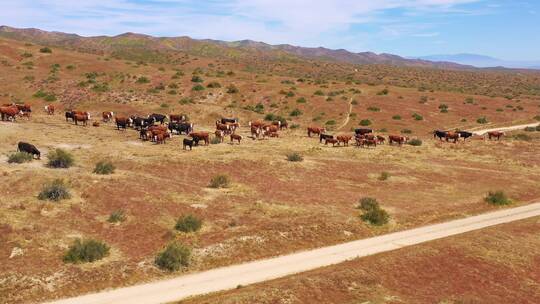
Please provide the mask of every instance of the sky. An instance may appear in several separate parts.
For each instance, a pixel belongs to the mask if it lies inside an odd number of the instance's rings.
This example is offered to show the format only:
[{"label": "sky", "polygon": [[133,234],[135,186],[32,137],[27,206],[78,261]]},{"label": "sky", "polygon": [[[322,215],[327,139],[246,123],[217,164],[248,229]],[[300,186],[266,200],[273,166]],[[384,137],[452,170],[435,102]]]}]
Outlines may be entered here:
[{"label": "sky", "polygon": [[368,51],[389,53],[405,56],[420,56],[438,54],[472,53],[492,56],[508,60],[540,60],[540,0],[319,0],[97,0],[85,1],[63,0],[0,0],[0,24],[22,28],[28,27],[79,34],[84,36],[115,35],[127,32],[134,32],[157,36],[188,36],[201,39],[216,39],[230,41],[248,39],[275,44],[286,43],[299,46],[316,47],[320,46],[357,52]]}]

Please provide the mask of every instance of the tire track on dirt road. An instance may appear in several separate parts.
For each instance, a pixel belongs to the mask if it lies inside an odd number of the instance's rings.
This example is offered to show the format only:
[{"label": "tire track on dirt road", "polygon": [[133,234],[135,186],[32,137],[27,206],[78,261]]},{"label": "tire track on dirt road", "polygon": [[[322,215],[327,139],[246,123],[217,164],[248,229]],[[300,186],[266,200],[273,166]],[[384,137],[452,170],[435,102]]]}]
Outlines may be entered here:
[{"label": "tire track on dirt road", "polygon": [[350,120],[350,115],[352,112],[352,108],[353,104],[352,103],[353,99],[352,97],[349,101],[349,108],[347,113],[346,118],[343,124],[336,129],[336,131],[338,131],[345,127],[349,122]]}]

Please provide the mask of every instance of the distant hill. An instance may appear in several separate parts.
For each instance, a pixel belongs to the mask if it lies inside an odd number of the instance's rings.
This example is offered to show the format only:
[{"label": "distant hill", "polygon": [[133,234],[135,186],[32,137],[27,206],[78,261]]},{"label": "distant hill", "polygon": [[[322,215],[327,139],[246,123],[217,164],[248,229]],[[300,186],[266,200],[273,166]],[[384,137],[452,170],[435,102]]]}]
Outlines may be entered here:
[{"label": "distant hill", "polygon": [[443,55],[434,55],[418,57],[419,59],[437,62],[451,62],[483,68],[492,67],[518,68],[533,69],[538,69],[540,66],[540,61],[512,61],[504,60],[488,56],[481,55],[475,54],[471,54],[463,53],[465,54]]},{"label": "distant hill", "polygon": [[69,34],[58,32],[50,32],[37,29],[19,29],[6,26],[0,26],[0,37],[66,48],[90,53],[105,54],[132,60],[165,61],[171,58],[166,55],[177,50],[193,55],[211,57],[224,57],[236,59],[247,58],[258,60],[316,60],[358,64],[380,64],[398,66],[423,67],[451,69],[470,69],[474,67],[448,62],[434,62],[422,59],[410,59],[390,54],[378,54],[370,52],[353,53],[343,49],[335,50],[321,47],[315,48],[302,47],[285,44],[281,45],[274,45],[248,40],[229,42],[208,39],[202,40],[193,39],[189,37],[156,37],[133,33],[127,33],[111,37],[107,36],[85,37],[74,34]]}]

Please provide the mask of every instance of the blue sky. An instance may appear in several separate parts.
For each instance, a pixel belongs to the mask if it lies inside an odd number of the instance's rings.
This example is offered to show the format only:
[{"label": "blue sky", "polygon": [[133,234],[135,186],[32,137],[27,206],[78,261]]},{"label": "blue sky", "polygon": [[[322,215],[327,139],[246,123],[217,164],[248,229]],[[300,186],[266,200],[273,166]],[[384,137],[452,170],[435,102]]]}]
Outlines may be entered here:
[{"label": "blue sky", "polygon": [[62,0],[1,0],[0,23],[16,27],[29,27],[74,33],[86,36],[99,35],[114,35],[129,31],[160,36],[185,36],[226,40],[250,39],[274,44],[285,43],[296,45],[316,47],[342,48],[352,51],[368,51],[392,53],[404,56],[418,56],[436,54],[475,53],[493,56],[509,60],[540,60],[540,1],[524,0],[337,0],[211,0],[207,1],[185,0],[104,0],[84,1]]}]

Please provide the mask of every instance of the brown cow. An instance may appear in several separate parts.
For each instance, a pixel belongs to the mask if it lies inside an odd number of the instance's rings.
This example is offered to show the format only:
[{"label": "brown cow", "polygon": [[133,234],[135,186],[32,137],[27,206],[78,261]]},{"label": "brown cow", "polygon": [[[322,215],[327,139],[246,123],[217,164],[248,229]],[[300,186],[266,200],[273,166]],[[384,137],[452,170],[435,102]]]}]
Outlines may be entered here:
[{"label": "brown cow", "polygon": [[54,105],[50,104],[51,105],[46,105],[44,108],[46,113],[49,115],[54,115],[55,109]]},{"label": "brown cow", "polygon": [[234,134],[234,133],[230,135],[230,139],[231,143],[234,143],[234,140],[238,141],[238,143],[239,145],[243,137],[241,135],[237,134]]},{"label": "brown cow", "polygon": [[218,130],[222,131],[226,134],[230,134],[231,133],[231,129],[230,129],[229,125],[225,124],[222,124],[218,121],[216,121],[216,130]]},{"label": "brown cow", "polygon": [[193,132],[188,135],[191,137],[192,137],[195,143],[195,145],[198,145],[198,143],[201,139],[202,140],[205,142],[205,145],[209,145],[209,133],[207,132]]},{"label": "brown cow", "polygon": [[224,141],[224,132],[220,130],[216,130],[214,134],[216,135],[214,136],[220,140],[220,142],[222,142]]},{"label": "brown cow", "polygon": [[279,131],[279,127],[274,125],[266,125],[262,128],[266,131],[272,133],[278,132]]},{"label": "brown cow", "polygon": [[79,121],[83,122],[83,125],[86,126],[89,119],[89,115],[82,114],[76,113],[75,115],[74,113],[73,119],[75,123],[77,126]]},{"label": "brown cow", "polygon": [[160,132],[154,135],[153,136],[153,141],[157,144],[165,144],[165,133]]},{"label": "brown cow", "polygon": [[14,104],[18,109],[19,110],[26,113],[32,112],[31,110],[31,106],[27,104]]},{"label": "brown cow", "polygon": [[455,132],[447,132],[445,136],[447,143],[449,140],[453,140],[454,143],[457,143],[460,137],[460,134]]},{"label": "brown cow", "polygon": [[261,127],[265,125],[265,123],[260,121],[249,121],[248,125],[251,127],[261,128]]},{"label": "brown cow", "polygon": [[363,147],[365,146],[369,147],[371,146],[376,147],[377,145],[377,140],[375,139],[363,139],[361,143],[362,148]]},{"label": "brown cow", "polygon": [[116,119],[115,120],[118,131],[121,128],[125,130],[131,124],[132,120],[133,119],[121,116],[118,116],[114,118]]},{"label": "brown cow", "polygon": [[500,131],[494,131],[486,133],[488,134],[489,140],[492,140],[492,138],[496,138],[498,141],[503,136],[505,136],[505,133]]},{"label": "brown cow", "polygon": [[239,123],[235,122],[234,123],[228,122],[225,124],[228,125],[231,132],[232,133],[234,133],[239,127],[240,126]]},{"label": "brown cow", "polygon": [[348,146],[349,142],[352,138],[352,136],[348,135],[339,135],[338,137],[337,135],[338,145],[343,142],[344,146]]},{"label": "brown cow", "polygon": [[312,134],[320,135],[320,134],[325,132],[326,131],[325,128],[317,127],[315,127],[311,126],[307,128],[307,133],[310,138]]},{"label": "brown cow", "polygon": [[394,142],[401,146],[402,144],[407,143],[407,142],[409,139],[408,137],[395,135],[390,135],[389,138],[389,143],[391,146]]},{"label": "brown cow", "polygon": [[251,129],[251,135],[253,139],[259,138],[259,137],[261,134],[261,129],[258,127],[256,127],[252,126]]},{"label": "brown cow", "polygon": [[325,144],[326,146],[329,142],[330,143],[334,146],[339,143],[337,139],[331,138],[326,138],[325,140]]},{"label": "brown cow", "polygon": [[21,114],[22,116],[22,111],[21,111],[15,106],[3,106],[1,107],[0,108],[0,112],[2,121],[11,119],[12,118],[15,123],[16,120],[16,116],[17,114]]},{"label": "brown cow", "polygon": [[385,144],[383,143],[387,140],[382,136],[378,135],[376,136],[377,144]]},{"label": "brown cow", "polygon": [[108,112],[102,112],[102,116],[103,122],[108,122],[113,118],[114,114],[114,112],[110,111]]},{"label": "brown cow", "polygon": [[169,117],[169,122],[180,122],[185,121],[187,117],[184,115],[174,114],[170,114]]}]

